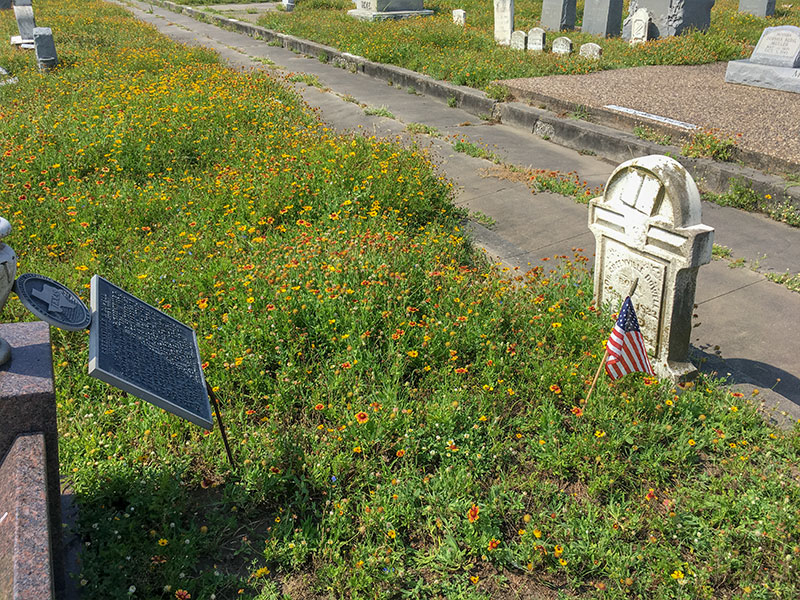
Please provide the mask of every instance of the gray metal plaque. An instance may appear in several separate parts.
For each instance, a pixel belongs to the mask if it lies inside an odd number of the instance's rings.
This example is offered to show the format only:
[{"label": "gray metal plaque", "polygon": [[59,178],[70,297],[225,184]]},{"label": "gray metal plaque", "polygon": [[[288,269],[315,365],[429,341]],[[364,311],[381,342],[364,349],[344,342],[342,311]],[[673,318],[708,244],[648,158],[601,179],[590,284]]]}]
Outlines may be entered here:
[{"label": "gray metal plaque", "polygon": [[213,427],[210,403],[203,374],[197,339],[194,330],[107,281],[98,275],[94,275],[91,281],[91,297],[92,319],[90,330],[89,361],[89,375],[95,377],[207,429]]},{"label": "gray metal plaque", "polygon": [[89,311],[77,295],[64,285],[45,276],[31,273],[26,273],[19,276],[14,283],[14,290],[25,307],[38,318],[53,326],[63,329],[74,331],[86,329],[90,323],[90,316]]}]

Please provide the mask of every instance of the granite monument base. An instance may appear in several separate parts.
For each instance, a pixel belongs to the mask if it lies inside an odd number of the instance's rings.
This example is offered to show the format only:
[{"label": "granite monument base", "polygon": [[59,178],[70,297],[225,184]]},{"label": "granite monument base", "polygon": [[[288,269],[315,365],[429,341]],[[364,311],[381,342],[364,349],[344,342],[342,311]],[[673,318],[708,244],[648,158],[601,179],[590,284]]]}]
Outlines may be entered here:
[{"label": "granite monument base", "polygon": [[420,10],[396,11],[392,11],[374,12],[366,10],[356,9],[348,10],[348,15],[354,18],[365,21],[374,21],[407,19],[408,18],[433,16],[434,12],[428,9]]},{"label": "granite monument base", "polygon": [[[24,323],[0,324],[0,336],[8,342],[12,349],[11,361],[0,368],[0,461],[5,457],[7,462],[14,452],[32,453],[31,449],[15,450],[19,436],[27,434],[40,435],[43,441],[41,461],[46,489],[47,519],[49,523],[49,544],[52,560],[52,576],[56,597],[60,597],[64,588],[64,577],[62,549],[62,529],[57,424],[49,325],[41,321]],[[6,512],[12,512],[7,508],[0,508],[0,518]],[[5,487],[9,483],[0,479],[0,487]],[[15,478],[25,484],[25,478]]]},{"label": "granite monument base", "polygon": [[800,68],[780,67],[754,63],[748,60],[729,61],[725,77],[726,83],[735,83],[789,92],[800,93]]}]

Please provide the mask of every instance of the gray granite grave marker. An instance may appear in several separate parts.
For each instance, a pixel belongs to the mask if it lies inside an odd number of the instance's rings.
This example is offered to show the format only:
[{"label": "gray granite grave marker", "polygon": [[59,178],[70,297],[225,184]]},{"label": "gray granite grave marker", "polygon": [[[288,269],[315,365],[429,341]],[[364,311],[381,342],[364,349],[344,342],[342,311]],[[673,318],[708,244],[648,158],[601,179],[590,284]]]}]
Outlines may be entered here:
[{"label": "gray granite grave marker", "polygon": [[737,83],[771,89],[800,93],[800,27],[785,25],[765,29],[750,59],[730,61],[727,66],[725,81],[729,83]]},{"label": "gray granite grave marker", "polygon": [[556,54],[561,54],[568,55],[573,52],[573,44],[569,37],[559,37],[554,40],[552,46],[552,52]]},{"label": "gray granite grave marker", "polygon": [[45,27],[36,27],[33,32],[35,49],[38,66],[41,71],[46,71],[56,67],[58,62],[53,36],[51,28]]},{"label": "gray granite grave marker", "polygon": [[513,32],[511,36],[510,47],[514,49],[521,50],[525,50],[527,42],[527,34],[523,31],[518,30]]},{"label": "gray granite grave marker", "polygon": [[546,40],[546,33],[544,29],[538,27],[534,27],[528,33],[527,50],[534,52],[541,52],[545,50]]},{"label": "gray granite grave marker", "polygon": [[629,13],[623,24],[623,39],[631,40],[631,20],[636,11],[640,8],[648,9],[652,18],[649,28],[648,39],[654,39],[678,35],[690,29],[707,30],[710,24],[711,10],[716,0],[631,0],[629,6]]},{"label": "gray granite grave marker", "polygon": [[0,10],[11,10],[12,6],[12,1],[10,0],[0,0]]},{"label": "gray granite grave marker", "polygon": [[457,9],[452,12],[453,19],[453,23],[460,26],[464,27],[466,24],[466,11],[462,9]]},{"label": "gray granite grave marker", "polygon": [[675,380],[686,378],[696,370],[688,359],[697,272],[701,265],[710,262],[714,230],[701,222],[700,194],[694,181],[681,164],[666,156],[653,155],[627,161],[615,169],[608,181],[604,196],[590,200],[589,226],[596,238],[596,260],[594,278],[595,299],[598,305],[609,304],[618,308],[634,279],[640,279],[634,302],[646,348],[657,376]]},{"label": "gray granite grave marker", "polygon": [[580,56],[595,60],[599,60],[601,57],[603,52],[602,47],[595,43],[587,43],[581,45],[579,53]]},{"label": "gray granite grave marker", "polygon": [[424,9],[423,4],[423,0],[358,0],[357,8],[352,10],[348,11],[348,15],[359,20],[375,21],[429,16],[433,14],[432,10]]},{"label": "gray granite grave marker", "polygon": [[738,10],[739,13],[751,14],[760,17],[773,16],[775,11],[775,0],[740,0]]},{"label": "gray granite grave marker", "polygon": [[612,37],[619,36],[621,31],[623,4],[623,0],[586,0],[584,10],[581,32],[608,37]]},{"label": "gray granite grave marker", "polygon": [[554,31],[569,30],[574,29],[576,18],[576,0],[543,0],[541,22],[543,28]]},{"label": "gray granite grave marker", "polygon": [[196,335],[192,329],[121,289],[96,274],[91,281],[92,322],[89,341],[89,374],[207,429],[212,429],[211,409],[202,369]]},{"label": "gray granite grave marker", "polygon": [[494,38],[497,43],[501,45],[510,45],[512,33],[514,29],[514,0],[494,0]]}]

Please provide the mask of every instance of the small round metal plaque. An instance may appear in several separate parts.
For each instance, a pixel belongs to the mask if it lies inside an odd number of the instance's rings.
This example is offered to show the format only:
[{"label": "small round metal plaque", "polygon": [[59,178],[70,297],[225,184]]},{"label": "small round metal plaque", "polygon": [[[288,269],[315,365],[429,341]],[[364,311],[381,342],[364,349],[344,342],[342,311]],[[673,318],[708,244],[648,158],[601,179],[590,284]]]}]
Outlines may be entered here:
[{"label": "small round metal plaque", "polygon": [[66,330],[77,331],[85,329],[89,326],[91,319],[89,310],[75,293],[64,285],[45,276],[31,273],[26,273],[19,276],[14,283],[14,290],[25,307],[37,317],[53,326]]}]

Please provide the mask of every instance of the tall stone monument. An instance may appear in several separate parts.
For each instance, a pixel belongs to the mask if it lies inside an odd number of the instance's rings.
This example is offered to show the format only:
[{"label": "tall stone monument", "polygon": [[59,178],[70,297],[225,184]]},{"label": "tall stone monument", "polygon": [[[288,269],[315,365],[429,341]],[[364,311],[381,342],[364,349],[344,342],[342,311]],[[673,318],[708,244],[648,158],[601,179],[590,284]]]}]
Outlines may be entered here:
[{"label": "tall stone monument", "polygon": [[514,30],[514,0],[494,0],[494,38],[497,43],[501,45],[510,45],[511,41],[511,37]]},{"label": "tall stone monument", "polygon": [[543,0],[541,22],[543,28],[554,31],[569,30],[574,29],[576,18],[576,0]]},{"label": "tall stone monument", "polygon": [[751,14],[755,16],[762,17],[770,16],[774,15],[776,0],[740,0],[738,10],[739,13]]},{"label": "tall stone monument", "polygon": [[609,179],[604,196],[590,200],[589,227],[596,237],[596,261],[594,277],[594,294],[598,306],[608,304],[618,308],[634,279],[640,279],[634,302],[646,348],[656,375],[677,381],[691,376],[696,369],[688,360],[689,345],[697,272],[701,265],[710,262],[714,229],[701,223],[701,208],[699,191],[693,180],[680,163],[666,156],[652,155],[627,161],[617,167]]},{"label": "tall stone monument", "polygon": [[348,15],[359,20],[372,21],[376,21],[416,17],[431,16],[434,12],[423,8],[423,0],[358,0],[357,8],[348,11]]},{"label": "tall stone monument", "polygon": [[785,25],[765,29],[750,59],[729,61],[724,81],[730,83],[736,83],[791,92],[800,93],[800,27]]},{"label": "tall stone monument", "polygon": [[631,21],[633,16],[639,8],[646,8],[653,17],[647,39],[654,39],[678,35],[690,29],[705,31],[710,25],[710,16],[715,0],[631,0],[629,6],[629,13],[623,24],[623,39],[630,40],[631,34]]},{"label": "tall stone monument", "polygon": [[621,31],[623,4],[623,0],[586,0],[584,10],[581,32],[608,37],[620,36]]}]

